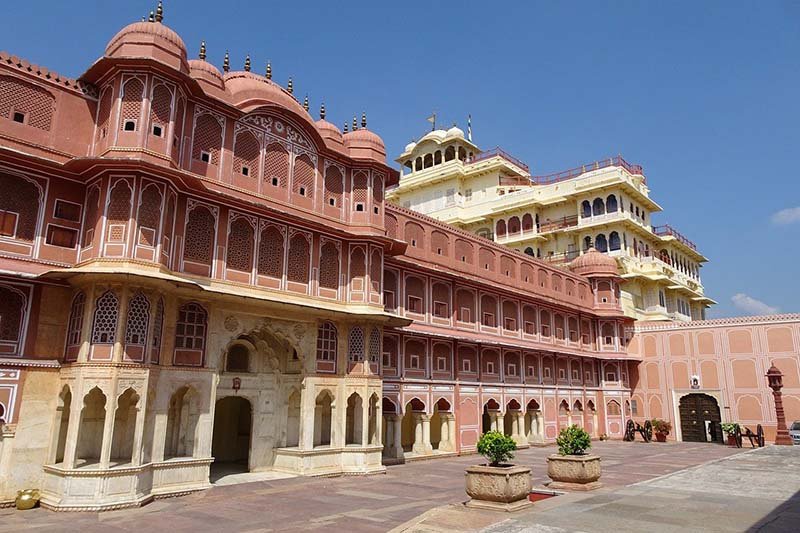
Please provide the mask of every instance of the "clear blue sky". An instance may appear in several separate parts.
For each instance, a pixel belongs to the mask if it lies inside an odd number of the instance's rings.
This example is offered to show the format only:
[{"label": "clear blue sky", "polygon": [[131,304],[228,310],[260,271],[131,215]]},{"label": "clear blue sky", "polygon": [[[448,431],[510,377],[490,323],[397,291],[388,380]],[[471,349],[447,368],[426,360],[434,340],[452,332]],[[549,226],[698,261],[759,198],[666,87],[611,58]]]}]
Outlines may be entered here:
[{"label": "clear blue sky", "polygon": [[[283,83],[293,75],[296,94],[308,93],[314,110],[324,98],[329,119],[339,124],[365,109],[371,128],[384,138],[391,159],[428,127],[425,118],[435,109],[446,125],[473,115],[474,140],[485,149],[499,145],[529,163],[535,174],[554,172],[617,153],[644,166],[653,196],[665,209],[652,218],[657,225],[668,221],[697,243],[710,261],[701,271],[708,295],[719,302],[709,316],[731,316],[774,308],[782,312],[800,312],[800,4],[795,0],[764,2],[389,2],[260,2],[167,0],[164,22],[180,33],[194,57],[201,38],[207,41],[209,60],[220,66],[225,49],[230,49],[232,68],[241,68],[245,54],[251,53],[254,71],[262,72],[267,59],[272,61],[275,80]],[[47,1],[3,2],[4,25],[0,48],[64,74],[77,77],[100,55],[115,32],[154,8],[156,1]]]}]

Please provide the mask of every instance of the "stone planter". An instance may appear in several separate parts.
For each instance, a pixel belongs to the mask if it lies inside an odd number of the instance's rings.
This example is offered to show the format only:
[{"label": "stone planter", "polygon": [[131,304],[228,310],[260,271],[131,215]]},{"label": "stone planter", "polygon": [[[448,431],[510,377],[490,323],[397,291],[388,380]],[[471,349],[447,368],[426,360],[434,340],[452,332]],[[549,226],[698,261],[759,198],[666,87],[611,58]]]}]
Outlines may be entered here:
[{"label": "stone planter", "polygon": [[548,475],[552,481],[548,484],[548,488],[557,489],[584,491],[593,490],[601,487],[602,483],[598,481],[601,475],[601,457],[594,455],[565,455],[552,454],[548,458]]},{"label": "stone planter", "polygon": [[661,443],[665,443],[667,439],[668,434],[666,433],[655,433],[655,435],[657,442]]},{"label": "stone planter", "polygon": [[530,468],[526,467],[513,465],[496,467],[480,465],[467,468],[466,473],[466,491],[471,499],[465,504],[469,507],[507,511],[515,511],[532,505],[528,498],[532,486]]}]

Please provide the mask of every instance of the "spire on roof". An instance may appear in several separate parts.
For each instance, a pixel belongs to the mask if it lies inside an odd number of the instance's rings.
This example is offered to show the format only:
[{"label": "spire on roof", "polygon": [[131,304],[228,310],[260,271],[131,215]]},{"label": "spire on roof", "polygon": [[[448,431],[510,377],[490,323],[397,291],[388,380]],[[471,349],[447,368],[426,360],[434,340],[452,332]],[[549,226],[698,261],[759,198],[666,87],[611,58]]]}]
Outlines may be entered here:
[{"label": "spire on roof", "polygon": [[249,53],[246,57],[244,66],[244,70],[247,72],[250,72],[251,68],[251,61]]},{"label": "spire on roof", "polygon": [[348,130],[348,125],[347,121],[344,122],[343,133],[348,133],[349,129]]},{"label": "spire on roof", "polygon": [[154,12],[152,11],[150,11],[148,21],[150,22],[154,22],[155,20]]},{"label": "spire on roof", "polygon": [[365,129],[367,128],[367,122],[366,113],[364,112],[362,112],[361,121],[361,127]]},{"label": "spire on roof", "polygon": [[266,77],[267,79],[271,79],[272,77],[272,71],[271,62],[268,60],[266,67]]},{"label": "spire on roof", "polygon": [[326,115],[326,111],[324,101],[321,105],[319,115],[320,113],[320,119],[324,120]]},{"label": "spire on roof", "polygon": [[226,50],[223,63],[223,71],[227,73],[230,69],[230,62],[229,51]]},{"label": "spire on roof", "polygon": [[307,93],[304,98],[303,106],[306,111],[310,110],[309,109],[309,99]]},{"label": "spire on roof", "polygon": [[161,23],[163,20],[163,4],[162,0],[159,0],[156,10],[155,21]]},{"label": "spire on roof", "polygon": [[205,40],[201,41],[199,55],[199,59],[205,61],[206,57],[206,45]]},{"label": "spire on roof", "polygon": [[291,76],[290,76],[288,80],[287,89],[290,94],[293,94],[293,80]]},{"label": "spire on roof", "polygon": [[356,131],[358,128],[357,121],[357,117],[355,114],[353,117],[352,123],[352,127],[353,131]]}]

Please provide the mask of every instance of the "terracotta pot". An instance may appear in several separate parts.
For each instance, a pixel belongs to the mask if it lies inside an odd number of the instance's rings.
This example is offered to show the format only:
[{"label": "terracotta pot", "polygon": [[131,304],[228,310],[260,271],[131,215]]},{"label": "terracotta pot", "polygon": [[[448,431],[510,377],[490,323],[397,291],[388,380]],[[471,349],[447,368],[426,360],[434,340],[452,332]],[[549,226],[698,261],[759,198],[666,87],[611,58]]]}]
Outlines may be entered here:
[{"label": "terracotta pot", "polygon": [[728,434],[727,437],[727,445],[729,446],[736,447],[737,445],[736,439],[735,435]]},{"label": "terracotta pot", "polygon": [[548,457],[548,475],[552,481],[548,486],[548,488],[586,491],[598,488],[603,485],[598,481],[601,475],[601,457],[594,455],[563,455],[553,454]]},{"label": "terracotta pot", "polygon": [[666,442],[668,434],[666,433],[655,433],[656,438],[657,442],[663,443]]},{"label": "terracotta pot", "polygon": [[32,509],[39,502],[40,496],[38,489],[26,489],[18,491],[15,501],[16,508],[19,510],[25,510]]},{"label": "terracotta pot", "polygon": [[530,505],[528,498],[532,486],[530,468],[512,465],[495,467],[483,465],[468,467],[465,474],[466,490],[471,499],[467,502],[467,506],[472,507],[510,511],[514,511]]}]

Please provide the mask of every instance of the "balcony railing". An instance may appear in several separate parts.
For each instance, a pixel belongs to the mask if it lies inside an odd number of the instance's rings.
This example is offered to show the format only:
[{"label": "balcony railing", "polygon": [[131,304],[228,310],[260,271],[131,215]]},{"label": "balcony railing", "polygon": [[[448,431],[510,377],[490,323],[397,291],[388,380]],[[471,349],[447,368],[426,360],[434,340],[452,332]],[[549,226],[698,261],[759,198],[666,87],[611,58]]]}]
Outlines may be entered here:
[{"label": "balcony railing", "polygon": [[569,215],[553,221],[547,220],[540,223],[539,230],[541,233],[559,230],[560,229],[577,226],[579,222],[578,215]]},{"label": "balcony railing", "polygon": [[529,173],[529,169],[528,165],[498,147],[492,148],[494,149],[484,151],[474,156],[468,163],[473,163],[494,157],[500,157]]},{"label": "balcony railing", "polygon": [[687,238],[668,224],[664,224],[666,225],[656,226],[653,228],[653,232],[657,235],[662,236],[671,236],[697,252],[697,247],[694,242],[693,242]]},{"label": "balcony railing", "polygon": [[563,252],[556,253],[542,257],[541,259],[551,263],[556,264],[566,263],[570,262],[576,258],[580,255],[580,251],[569,251]]},{"label": "balcony railing", "polygon": [[531,181],[538,185],[545,185],[560,182],[574,178],[591,171],[609,167],[618,166],[626,169],[629,173],[644,176],[642,165],[632,164],[619,156],[612,157],[556,173],[542,176],[532,176]]}]

